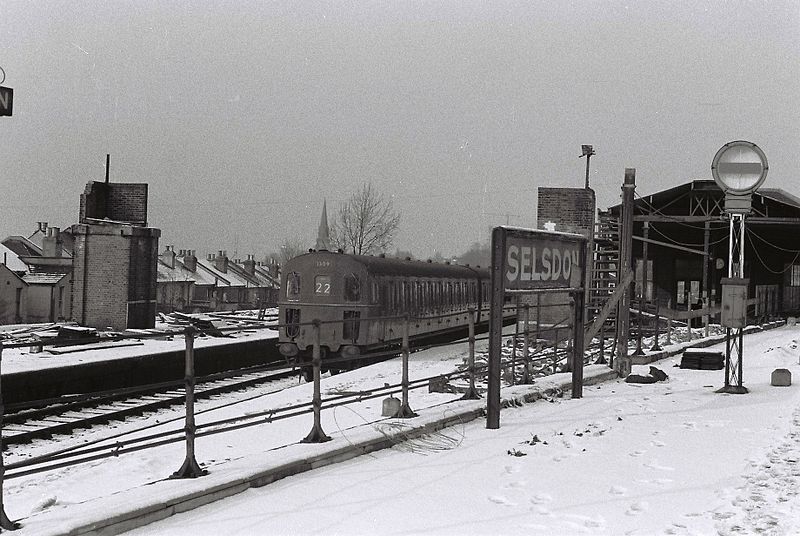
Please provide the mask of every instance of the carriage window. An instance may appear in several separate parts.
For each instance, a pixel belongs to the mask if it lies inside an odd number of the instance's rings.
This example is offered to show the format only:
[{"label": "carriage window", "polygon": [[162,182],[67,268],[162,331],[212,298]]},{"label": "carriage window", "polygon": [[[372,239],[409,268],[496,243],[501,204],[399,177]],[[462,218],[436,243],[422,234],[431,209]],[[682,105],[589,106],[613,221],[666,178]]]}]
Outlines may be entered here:
[{"label": "carriage window", "polygon": [[350,274],[344,277],[344,301],[355,302],[360,301],[361,297],[360,282],[358,278],[355,274]]},{"label": "carriage window", "polygon": [[389,293],[386,282],[382,282],[379,287],[380,296],[379,299],[382,309],[382,313],[385,314],[388,312],[389,308],[388,302],[389,298]]},{"label": "carriage window", "polygon": [[287,299],[291,300],[295,300],[299,299],[300,293],[300,274],[296,272],[290,272],[287,276],[286,290],[287,296],[286,294]]},{"label": "carriage window", "polygon": [[330,295],[331,289],[331,280],[329,275],[319,275],[315,277],[315,288],[314,292],[318,295]]}]

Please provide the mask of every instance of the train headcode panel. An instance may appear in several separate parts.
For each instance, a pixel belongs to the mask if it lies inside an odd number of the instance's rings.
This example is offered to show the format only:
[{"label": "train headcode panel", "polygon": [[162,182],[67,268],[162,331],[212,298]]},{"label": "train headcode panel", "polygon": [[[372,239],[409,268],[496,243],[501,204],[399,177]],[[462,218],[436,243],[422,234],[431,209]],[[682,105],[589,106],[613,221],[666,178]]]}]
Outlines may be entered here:
[{"label": "train headcode panel", "polygon": [[[492,239],[491,294],[489,352],[489,369],[487,401],[487,429],[499,428],[502,329],[503,309],[507,294],[521,295],[543,293],[563,295],[574,300],[573,337],[574,356],[583,356],[583,303],[584,299],[587,238],[578,234],[507,227],[503,226],[493,229]],[[573,366],[573,396],[581,397],[582,375],[582,366]]]}]

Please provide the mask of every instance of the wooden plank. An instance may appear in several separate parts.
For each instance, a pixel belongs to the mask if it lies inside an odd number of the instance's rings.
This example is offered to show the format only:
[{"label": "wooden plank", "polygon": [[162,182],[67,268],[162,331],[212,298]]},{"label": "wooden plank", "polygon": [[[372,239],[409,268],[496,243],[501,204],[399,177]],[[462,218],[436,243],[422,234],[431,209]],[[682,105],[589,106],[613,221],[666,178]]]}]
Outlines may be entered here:
[{"label": "wooden plank", "polygon": [[600,312],[595,318],[594,322],[589,329],[584,332],[584,341],[590,341],[599,331],[602,325],[608,317],[612,309],[616,306],[626,289],[633,280],[634,274],[634,270],[628,270],[621,283],[612,294]]}]

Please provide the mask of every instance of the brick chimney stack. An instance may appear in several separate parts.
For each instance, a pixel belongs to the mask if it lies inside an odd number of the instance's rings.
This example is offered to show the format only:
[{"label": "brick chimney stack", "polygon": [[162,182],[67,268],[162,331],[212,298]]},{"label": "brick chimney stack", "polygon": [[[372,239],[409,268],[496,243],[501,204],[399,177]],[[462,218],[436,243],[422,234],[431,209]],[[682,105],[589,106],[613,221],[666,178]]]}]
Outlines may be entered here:
[{"label": "brick chimney stack", "polygon": [[252,254],[248,254],[247,260],[245,260],[243,264],[245,272],[250,275],[255,275],[255,269],[256,263]]},{"label": "brick chimney stack", "polygon": [[186,254],[183,258],[183,264],[189,271],[194,272],[196,271],[197,261],[195,254],[195,250],[186,250]]},{"label": "brick chimney stack", "polygon": [[62,257],[63,241],[60,235],[60,228],[56,227],[47,227],[47,236],[44,237],[42,247],[42,253],[43,257]]},{"label": "brick chimney stack", "polygon": [[222,273],[227,273],[228,259],[225,251],[220,250],[217,255],[214,259],[214,265],[217,270]]},{"label": "brick chimney stack", "polygon": [[175,269],[175,258],[176,256],[174,250],[174,246],[168,244],[165,251],[161,257],[163,263],[171,269]]}]

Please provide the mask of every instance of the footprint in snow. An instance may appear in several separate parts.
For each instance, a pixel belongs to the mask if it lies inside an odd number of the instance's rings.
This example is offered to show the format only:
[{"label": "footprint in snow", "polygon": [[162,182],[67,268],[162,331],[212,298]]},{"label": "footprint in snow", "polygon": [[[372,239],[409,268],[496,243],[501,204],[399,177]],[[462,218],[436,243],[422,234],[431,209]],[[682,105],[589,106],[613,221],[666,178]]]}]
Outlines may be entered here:
[{"label": "footprint in snow", "polygon": [[601,529],[605,528],[606,521],[601,515],[595,518],[583,515],[569,514],[564,517],[567,518],[575,524],[576,528]]},{"label": "footprint in snow", "polygon": [[629,456],[635,457],[639,457],[646,453],[646,451],[644,450],[636,450],[629,453]]},{"label": "footprint in snow", "polygon": [[667,445],[663,442],[658,440],[654,440],[650,442],[652,443],[650,444],[656,447],[663,447]]},{"label": "footprint in snow", "polygon": [[626,487],[620,486],[613,486],[609,489],[609,493],[613,495],[626,495],[628,491]]},{"label": "footprint in snow", "polygon": [[514,481],[504,485],[503,487],[507,489],[521,489],[526,487],[528,482],[524,481]]},{"label": "footprint in snow", "polygon": [[551,495],[544,493],[539,493],[530,498],[530,502],[538,505],[551,503],[553,499]]},{"label": "footprint in snow", "polygon": [[631,516],[636,516],[641,514],[649,510],[649,504],[645,501],[638,501],[631,504],[625,514]]},{"label": "footprint in snow", "polygon": [[495,496],[489,496],[488,498],[491,502],[507,506],[514,506],[517,504],[510,501],[510,500],[503,496],[497,495],[493,495]]},{"label": "footprint in snow", "polygon": [[506,473],[508,474],[512,474],[516,473],[520,471],[520,467],[518,466],[513,466],[509,465],[504,468]]},{"label": "footprint in snow", "polygon": [[675,469],[671,467],[658,464],[658,462],[654,461],[652,461],[643,465],[646,467],[654,470],[663,471],[674,471]]}]

